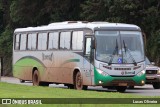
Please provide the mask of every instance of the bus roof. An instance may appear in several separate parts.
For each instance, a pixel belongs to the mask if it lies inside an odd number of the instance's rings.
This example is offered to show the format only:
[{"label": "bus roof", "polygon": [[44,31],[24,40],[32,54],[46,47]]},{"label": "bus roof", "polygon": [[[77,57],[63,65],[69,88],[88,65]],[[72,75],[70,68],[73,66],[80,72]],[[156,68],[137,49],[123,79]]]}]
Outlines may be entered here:
[{"label": "bus roof", "polygon": [[84,28],[88,28],[94,30],[96,28],[103,28],[101,29],[106,28],[104,29],[108,28],[112,29],[113,28],[129,28],[137,30],[141,30],[140,29],[138,26],[131,24],[117,23],[101,22],[94,22],[78,21],[64,21],[66,22],[62,22],[52,23],[48,25],[34,27],[20,28],[15,29],[14,33],[22,32],[26,32],[41,31],[52,30],[65,29],[69,29]]}]

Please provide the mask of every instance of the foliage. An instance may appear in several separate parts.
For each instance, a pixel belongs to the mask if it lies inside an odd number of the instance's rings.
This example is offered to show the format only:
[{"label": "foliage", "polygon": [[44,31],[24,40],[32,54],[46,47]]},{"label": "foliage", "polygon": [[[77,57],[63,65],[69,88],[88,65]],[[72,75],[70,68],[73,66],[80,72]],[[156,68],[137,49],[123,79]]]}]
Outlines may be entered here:
[{"label": "foliage", "polygon": [[11,75],[11,71],[10,73],[11,69],[12,59],[12,37],[13,33],[11,29],[7,27],[3,33],[1,34],[0,39],[0,56],[3,57],[3,62],[4,60],[3,64],[4,62],[4,68],[3,66],[4,70],[3,68],[4,72],[4,75]]},{"label": "foliage", "polygon": [[0,33],[2,33],[3,29],[3,9],[1,1],[0,2]]},{"label": "foliage", "polygon": [[88,0],[83,4],[81,4],[82,9],[81,16],[83,19],[83,20],[92,21],[104,21],[105,19],[108,15],[107,13],[108,9],[108,2],[104,0]]},{"label": "foliage", "polygon": [[149,57],[157,60],[152,60],[157,62],[154,62],[158,64],[160,63],[160,30],[159,30],[155,32],[153,32],[152,36],[148,41],[147,47],[148,51],[147,49],[148,53],[147,51]]}]

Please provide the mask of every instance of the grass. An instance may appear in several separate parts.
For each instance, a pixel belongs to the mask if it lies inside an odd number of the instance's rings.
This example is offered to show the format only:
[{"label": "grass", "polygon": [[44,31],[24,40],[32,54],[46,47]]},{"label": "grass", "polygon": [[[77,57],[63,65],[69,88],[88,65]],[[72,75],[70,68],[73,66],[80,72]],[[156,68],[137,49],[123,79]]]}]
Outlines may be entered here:
[{"label": "grass", "polygon": [[[160,96],[150,97],[143,96],[123,93],[113,92],[94,91],[92,91],[86,90],[88,91],[80,90],[75,90],[59,88],[47,87],[43,87],[29,86],[13,84],[6,83],[0,82],[0,98],[160,98]],[[77,107],[83,107],[81,106],[88,107],[106,107],[123,106],[121,107],[137,106],[134,104],[54,104],[52,105],[48,104],[46,105],[31,105],[34,107],[39,107],[44,106],[51,107],[55,106],[56,107]],[[0,105],[0,107],[15,107],[13,106],[17,107],[17,105],[4,105]],[[153,107],[158,105],[143,104],[139,106],[143,106],[147,107],[151,106]],[[28,105],[18,105],[19,106],[28,107]]]}]

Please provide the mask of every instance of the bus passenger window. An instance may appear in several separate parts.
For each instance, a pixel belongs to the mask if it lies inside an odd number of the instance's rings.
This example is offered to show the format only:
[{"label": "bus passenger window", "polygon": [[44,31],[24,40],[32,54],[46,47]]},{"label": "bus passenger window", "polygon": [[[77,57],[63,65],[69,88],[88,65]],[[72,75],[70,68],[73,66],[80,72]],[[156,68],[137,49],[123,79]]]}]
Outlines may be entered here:
[{"label": "bus passenger window", "polygon": [[82,50],[83,44],[83,31],[75,31],[73,32],[72,41],[72,50]]},{"label": "bus passenger window", "polygon": [[58,32],[53,32],[55,33],[49,33],[49,38],[48,49],[50,50],[54,49],[58,49],[58,46],[59,34]]},{"label": "bus passenger window", "polygon": [[20,46],[20,50],[26,50],[26,42],[27,38],[26,34],[21,34]]},{"label": "bus passenger window", "polygon": [[16,34],[18,35],[15,35],[15,50],[19,50],[20,44],[19,45],[20,39],[20,34]]},{"label": "bus passenger window", "polygon": [[47,46],[47,33],[39,33],[38,36],[38,50],[46,50]]},{"label": "bus passenger window", "polygon": [[60,36],[60,49],[69,50],[70,48],[70,42],[71,36],[71,32],[62,32]]},{"label": "bus passenger window", "polygon": [[37,35],[36,33],[32,33],[34,34],[29,34],[28,37],[28,50],[36,50],[36,47]]}]

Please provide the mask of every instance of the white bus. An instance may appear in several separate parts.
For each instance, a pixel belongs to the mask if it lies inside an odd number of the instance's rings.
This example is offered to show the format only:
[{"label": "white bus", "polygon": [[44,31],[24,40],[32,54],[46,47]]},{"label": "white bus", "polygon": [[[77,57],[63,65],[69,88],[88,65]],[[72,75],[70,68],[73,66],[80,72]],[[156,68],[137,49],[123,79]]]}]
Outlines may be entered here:
[{"label": "white bus", "polygon": [[87,89],[87,86],[101,86],[105,88],[108,86],[113,86],[120,92],[124,92],[128,86],[134,86],[136,85],[141,86],[145,84],[145,60],[143,40],[141,29],[136,25],[116,23],[100,22],[93,22],[70,21],[66,22],[52,23],[51,24],[44,26],[21,28],[19,28],[14,31],[13,50],[13,75],[18,78],[23,82],[27,80],[33,81],[33,85],[42,86],[47,86],[51,83],[59,84],[63,84],[67,87],[81,90],[82,89]]}]

